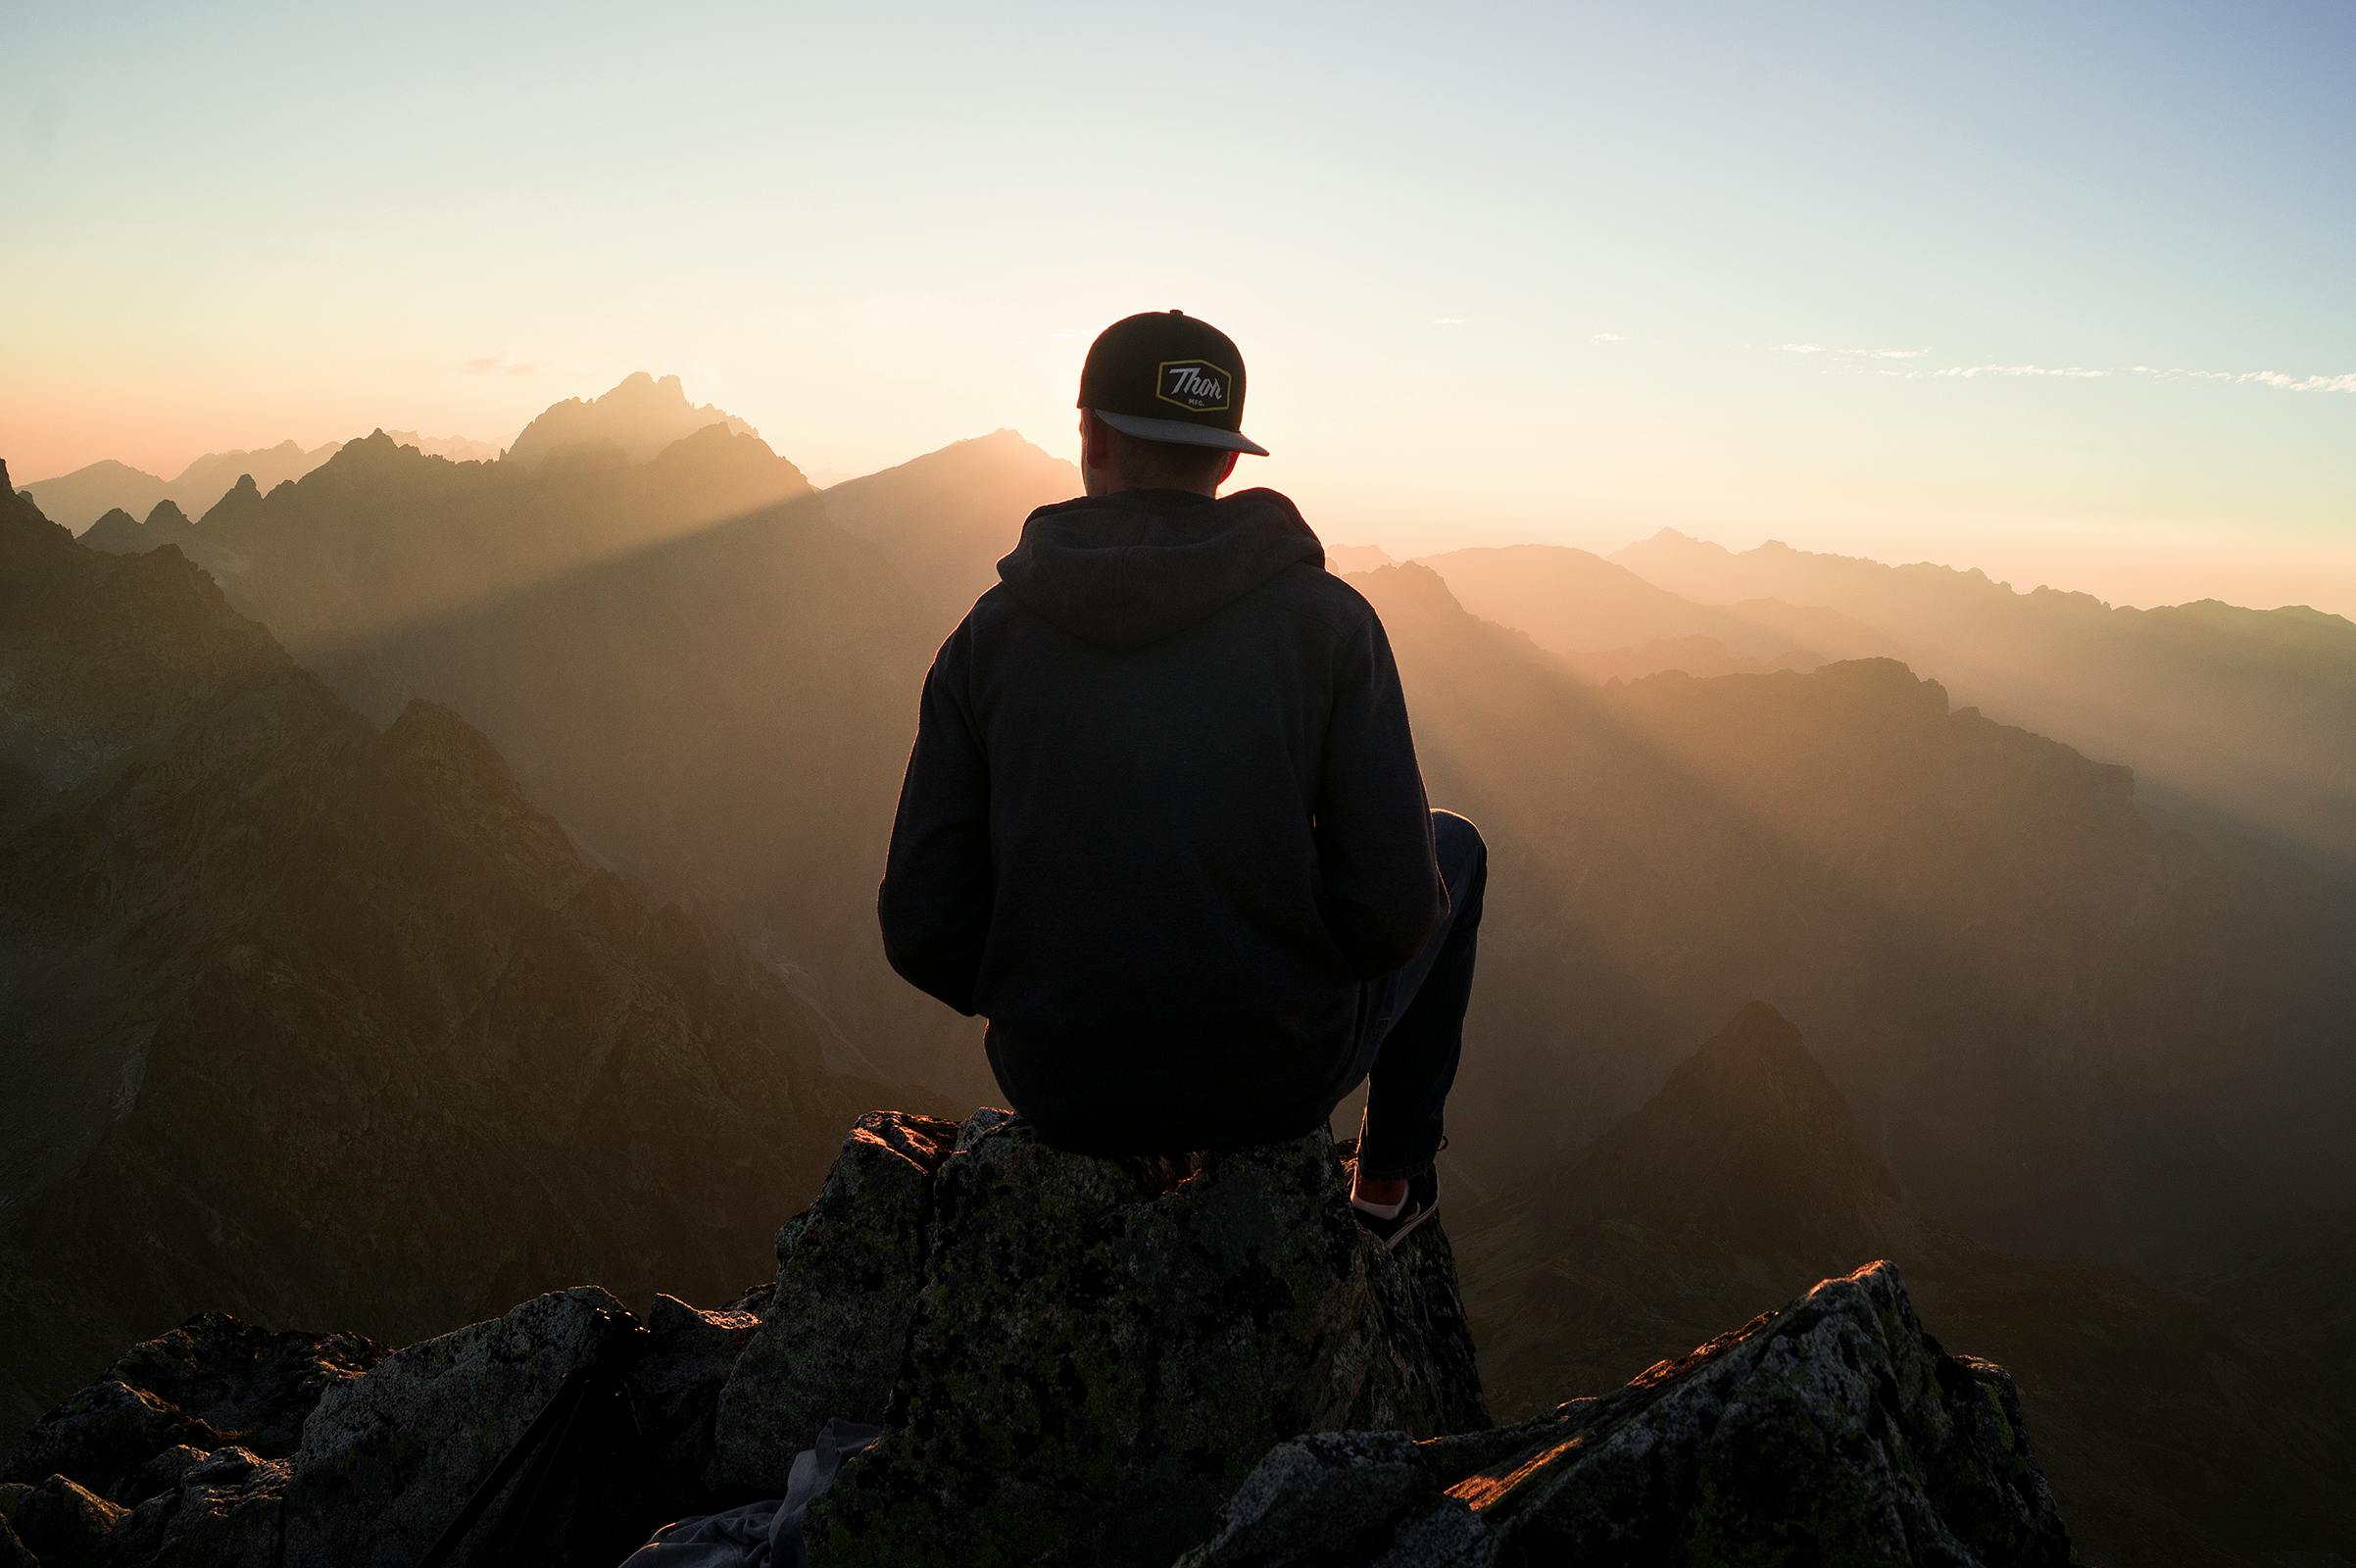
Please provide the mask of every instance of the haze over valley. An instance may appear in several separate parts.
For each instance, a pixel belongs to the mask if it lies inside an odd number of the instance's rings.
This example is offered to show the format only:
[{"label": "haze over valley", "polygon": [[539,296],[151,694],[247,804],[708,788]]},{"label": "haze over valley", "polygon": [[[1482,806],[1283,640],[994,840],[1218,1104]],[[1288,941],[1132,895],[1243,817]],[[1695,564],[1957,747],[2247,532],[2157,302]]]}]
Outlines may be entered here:
[{"label": "haze over valley", "polygon": [[[207,503],[161,495],[137,515],[79,477],[0,496],[0,992],[11,1026],[0,1195],[0,1397],[18,1426],[93,1374],[110,1349],[203,1307],[416,1337],[577,1279],[723,1299],[761,1274],[776,1219],[809,1199],[853,1115],[882,1102],[957,1114],[994,1097],[974,1022],[923,1001],[883,963],[873,895],[924,668],[1032,510],[1079,491],[1076,469],[1004,429],[818,490],[790,452],[666,376],[634,374],[598,396],[558,402],[504,443],[437,451],[379,429],[320,449],[264,448]],[[2328,1304],[2350,1280],[2356,1089],[2356,624],[2315,610],[2201,603],[2135,612],[2057,590],[2021,595],[1975,572],[1655,534],[1607,556],[1531,544],[1396,560],[1311,515],[1397,648],[1431,798],[1474,817],[1493,846],[1481,975],[1444,1166],[1493,1401],[1540,1409],[1561,1389],[1605,1384],[1866,1255],[1891,1255],[1967,1340],[2015,1368],[2066,1513],[2107,1553],[2180,1543],[2187,1562],[2327,1549],[2354,1377]],[[2220,1411],[2185,1375],[2138,1376],[2196,1342],[2250,1396]],[[2235,1465],[2205,1478],[2145,1426],[2205,1421]],[[76,540],[40,500],[108,503]]]}]

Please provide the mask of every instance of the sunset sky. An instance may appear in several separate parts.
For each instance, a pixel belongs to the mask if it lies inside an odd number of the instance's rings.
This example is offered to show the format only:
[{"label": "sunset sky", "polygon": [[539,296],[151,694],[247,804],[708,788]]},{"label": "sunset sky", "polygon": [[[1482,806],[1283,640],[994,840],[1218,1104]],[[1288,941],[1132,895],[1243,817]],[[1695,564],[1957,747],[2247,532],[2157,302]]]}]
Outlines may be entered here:
[{"label": "sunset sky", "polygon": [[1530,538],[1607,550],[1667,525],[1740,547],[1767,538],[1892,560],[1933,559],[2143,604],[2205,596],[2356,610],[2356,5],[1832,6],[399,6],[1,4],[0,451],[20,485],[109,456],[169,475],[206,450],[348,438],[379,424],[505,442],[539,408],[648,368],[743,416],[806,469],[857,473],[1002,425],[1074,456],[1071,390],[1088,337],[1127,311],[1181,306],[1229,329],[1250,360],[1249,431],[1277,454],[1243,476],[1290,490],[1327,538],[1408,551]]}]

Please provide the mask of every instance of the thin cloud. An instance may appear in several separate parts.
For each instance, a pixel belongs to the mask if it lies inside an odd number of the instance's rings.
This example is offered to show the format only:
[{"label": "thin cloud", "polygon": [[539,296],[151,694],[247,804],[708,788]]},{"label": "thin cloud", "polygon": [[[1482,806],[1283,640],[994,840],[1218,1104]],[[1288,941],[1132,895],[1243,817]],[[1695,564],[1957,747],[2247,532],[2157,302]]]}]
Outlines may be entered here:
[{"label": "thin cloud", "polygon": [[1632,341],[1627,335],[1613,332],[1599,332],[1591,335],[1591,341],[1601,343],[1614,343]]},{"label": "thin cloud", "polygon": [[1910,361],[1925,357],[1927,350],[1830,349],[1812,343],[1776,344],[1776,351],[1806,355],[1830,354],[1836,366],[1861,373],[1870,368],[1877,376],[1910,379],[1925,378],[1975,379],[1984,377],[2095,379],[2137,374],[2159,380],[2181,380],[2262,386],[2282,391],[2356,393],[2356,372],[2296,375],[2271,369],[2233,371],[2138,364],[2124,368],[1989,363],[1902,369],[1856,365],[1842,366],[1841,361]]},{"label": "thin cloud", "polygon": [[1432,318],[1431,324],[1438,326],[1451,326],[1465,324],[1467,318],[1459,317],[1440,317]]},{"label": "thin cloud", "polygon": [[1943,368],[1926,373],[1939,377],[1974,378],[1983,375],[2086,378],[2104,377],[2112,373],[2105,369],[2073,366],[2048,368],[2033,364],[2021,365],[1985,365]]},{"label": "thin cloud", "polygon": [[2299,377],[2269,369],[2237,372],[2137,365],[2132,368],[2135,372],[2160,379],[2191,379],[2223,382],[2231,384],[2257,384],[2280,390],[2298,392],[2322,391],[2356,394],[2356,372],[2328,375],[2315,374]]}]

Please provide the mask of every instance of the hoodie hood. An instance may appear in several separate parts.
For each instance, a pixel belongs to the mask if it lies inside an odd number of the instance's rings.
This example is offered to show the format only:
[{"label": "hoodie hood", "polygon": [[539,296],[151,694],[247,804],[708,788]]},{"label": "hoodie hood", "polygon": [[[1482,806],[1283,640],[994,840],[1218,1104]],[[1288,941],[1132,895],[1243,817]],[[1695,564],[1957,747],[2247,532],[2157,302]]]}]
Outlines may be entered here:
[{"label": "hoodie hood", "polygon": [[999,563],[999,575],[1010,593],[1040,616],[1091,644],[1128,649],[1156,642],[1203,619],[1296,564],[1323,566],[1323,547],[1287,496],[1257,487],[1217,499],[1176,490],[1138,490],[1074,500],[1039,509],[1026,519],[1018,546]]}]

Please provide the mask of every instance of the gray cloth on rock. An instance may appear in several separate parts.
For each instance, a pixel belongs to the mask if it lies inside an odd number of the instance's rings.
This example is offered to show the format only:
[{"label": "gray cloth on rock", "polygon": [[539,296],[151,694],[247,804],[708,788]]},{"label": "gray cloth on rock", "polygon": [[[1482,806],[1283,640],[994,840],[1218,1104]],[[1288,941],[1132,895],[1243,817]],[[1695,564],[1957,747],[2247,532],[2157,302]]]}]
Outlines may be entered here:
[{"label": "gray cloth on rock", "polygon": [[807,1568],[809,1557],[802,1528],[807,1505],[829,1490],[844,1459],[877,1441],[884,1429],[836,1417],[828,1419],[819,1430],[814,1446],[798,1453],[792,1463],[785,1498],[755,1501],[717,1514],[689,1518],[665,1526],[622,1564],[622,1568]]}]

